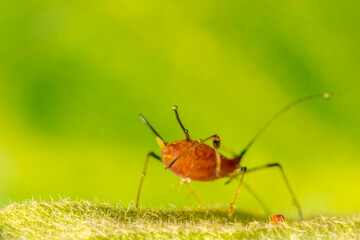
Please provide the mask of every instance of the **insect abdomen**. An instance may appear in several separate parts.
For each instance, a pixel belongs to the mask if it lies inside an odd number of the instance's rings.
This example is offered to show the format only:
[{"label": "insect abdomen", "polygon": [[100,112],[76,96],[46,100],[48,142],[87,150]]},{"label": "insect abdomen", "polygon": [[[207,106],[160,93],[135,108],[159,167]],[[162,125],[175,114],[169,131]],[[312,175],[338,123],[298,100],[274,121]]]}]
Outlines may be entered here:
[{"label": "insect abdomen", "polygon": [[[193,149],[187,152],[174,163],[170,169],[171,171],[180,177],[198,181],[211,181],[215,179],[228,176],[231,173],[237,168],[239,163],[238,159],[229,160],[222,156],[221,157],[221,172],[219,177],[216,174],[216,157],[214,149],[208,145],[201,143]],[[172,162],[175,159],[187,150],[199,142],[195,141],[188,142],[185,140],[180,140],[171,143],[165,147],[162,153],[162,160],[164,164],[168,167]]]}]

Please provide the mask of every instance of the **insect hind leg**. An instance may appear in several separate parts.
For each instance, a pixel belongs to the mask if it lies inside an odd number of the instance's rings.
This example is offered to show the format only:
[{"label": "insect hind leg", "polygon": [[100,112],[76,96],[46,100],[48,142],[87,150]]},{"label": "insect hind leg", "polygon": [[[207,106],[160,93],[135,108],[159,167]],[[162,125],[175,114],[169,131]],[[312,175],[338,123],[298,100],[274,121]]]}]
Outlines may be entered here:
[{"label": "insect hind leg", "polygon": [[271,213],[269,208],[262,199],[262,198],[259,197],[257,193],[255,193],[253,189],[248,184],[244,182],[243,185],[244,188],[248,190],[249,193],[253,196],[263,209],[266,215],[269,215]]},{"label": "insect hind leg", "polygon": [[279,168],[280,171],[282,175],[284,181],[287,187],[289,192],[291,195],[293,199],[293,201],[298,210],[298,213],[300,220],[304,218],[303,217],[301,207],[296,197],[288,180],[282,167],[279,163],[270,163],[272,164],[268,164],[256,167],[248,170],[247,173],[253,172],[259,170],[275,167]]}]

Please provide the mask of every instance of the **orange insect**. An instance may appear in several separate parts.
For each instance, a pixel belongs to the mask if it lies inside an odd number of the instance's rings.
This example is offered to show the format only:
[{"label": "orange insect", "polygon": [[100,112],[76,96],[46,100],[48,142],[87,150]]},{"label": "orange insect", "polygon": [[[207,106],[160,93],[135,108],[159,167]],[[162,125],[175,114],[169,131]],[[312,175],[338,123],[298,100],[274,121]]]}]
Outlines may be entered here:
[{"label": "orange insect", "polygon": [[[300,219],[302,218],[302,213],[301,208],[282,168],[279,163],[272,163],[250,169],[241,166],[241,161],[245,154],[255,141],[275,119],[294,106],[302,102],[312,99],[321,97],[325,98],[329,98],[331,94],[325,93],[302,98],[287,105],[270,118],[260,130],[255,135],[249,142],[242,152],[229,160],[220,153],[220,137],[216,134],[204,139],[196,140],[191,139],[188,130],[185,128],[180,119],[177,106],[173,106],[176,118],[185,135],[186,139],[174,141],[170,143],[166,142],[154,129],[141,114],[140,117],[144,123],[148,126],[155,135],[158,144],[162,150],[161,157],[151,151],[147,156],[138,191],[136,203],[137,208],[139,204],[140,194],[149,159],[152,157],[162,161],[166,167],[168,169],[181,178],[189,186],[191,191],[201,204],[201,202],[195,192],[189,184],[191,180],[198,181],[211,181],[223,178],[229,178],[228,183],[239,175],[240,180],[236,190],[235,197],[231,205],[226,222],[230,220],[245,174],[259,170],[273,167],[277,167],[280,171],[287,187],[297,208]],[[264,207],[261,201],[244,183],[244,187],[248,189],[260,203]],[[212,147],[204,143],[212,139]]]},{"label": "orange insect", "polygon": [[269,220],[274,223],[283,222],[285,222],[285,219],[283,215],[279,214],[274,214],[276,215],[269,215]]}]

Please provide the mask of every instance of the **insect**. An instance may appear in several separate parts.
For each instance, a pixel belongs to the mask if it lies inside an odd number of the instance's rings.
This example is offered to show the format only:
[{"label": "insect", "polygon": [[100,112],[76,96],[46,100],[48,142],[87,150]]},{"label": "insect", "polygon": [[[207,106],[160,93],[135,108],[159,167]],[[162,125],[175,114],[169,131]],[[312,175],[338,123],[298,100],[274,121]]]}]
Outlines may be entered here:
[{"label": "insect", "polygon": [[270,215],[268,216],[271,223],[285,222],[283,221],[285,221],[285,217],[283,215],[279,214],[274,214],[276,215]]},{"label": "insect", "polygon": [[[249,149],[262,133],[268,128],[271,123],[281,115],[293,107],[303,102],[316,98],[330,98],[330,93],[324,93],[305,97],[297,100],[287,105],[274,114],[254,136],[240,153],[231,159],[224,157],[220,152],[220,148],[221,142],[220,137],[216,134],[200,140],[195,140],[190,137],[189,132],[182,123],[179,116],[177,106],[173,106],[176,118],[181,128],[185,135],[185,139],[181,140],[177,140],[169,143],[162,138],[142,115],[140,115],[141,120],[145,123],[156,136],[156,141],[162,150],[161,157],[153,152],[148,153],[146,160],[139,187],[136,202],[136,207],[138,208],[141,191],[149,160],[151,157],[163,162],[167,169],[168,169],[181,178],[183,182],[189,186],[191,191],[200,202],[201,202],[190,184],[190,181],[212,181],[223,178],[229,178],[226,183],[231,182],[234,178],[241,177],[236,190],[234,199],[231,204],[226,221],[229,222],[232,215],[239,192],[241,186],[245,175],[252,172],[275,167],[279,169],[288,190],[291,195],[298,212],[299,218],[302,219],[302,211],[299,203],[293,191],[282,167],[279,163],[272,163],[248,169],[241,165],[241,161]],[[248,189],[261,204],[261,200],[244,184],[244,187]],[[212,146],[204,144],[211,140]]]}]

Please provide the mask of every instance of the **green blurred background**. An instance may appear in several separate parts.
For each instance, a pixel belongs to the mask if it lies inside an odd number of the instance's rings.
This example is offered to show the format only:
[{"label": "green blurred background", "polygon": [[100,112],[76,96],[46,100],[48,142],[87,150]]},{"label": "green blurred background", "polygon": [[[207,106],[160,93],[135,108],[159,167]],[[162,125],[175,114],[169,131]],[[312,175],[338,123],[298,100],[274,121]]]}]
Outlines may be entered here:
[{"label": "green blurred background", "polygon": [[[224,147],[240,152],[252,136],[272,114],[288,103],[301,97],[327,91],[342,92],[330,100],[317,99],[303,104],[292,110],[275,122],[248,153],[242,164],[248,167],[274,162],[281,162],[307,216],[322,213],[350,213],[359,211],[360,155],[359,42],[359,1],[156,1],[1,1],[0,22],[0,204],[4,206],[12,201],[66,197],[104,201],[127,205],[135,200],[146,153],[150,151],[161,153],[153,135],[137,116],[143,113],[162,136],[168,141],[184,138],[171,109],[172,105],[177,104],[184,124],[194,139],[204,138],[215,133],[220,135]],[[151,161],[140,202],[144,206],[185,206],[196,205],[196,201],[175,175],[165,170],[161,162]],[[264,199],[273,211],[296,216],[296,212],[278,170],[272,169],[247,175],[246,180]],[[193,184],[206,204],[213,205],[228,205],[233,199],[236,183],[224,187],[224,179],[214,182]],[[261,212],[261,208],[246,191],[242,189],[237,206],[241,209]]]}]

